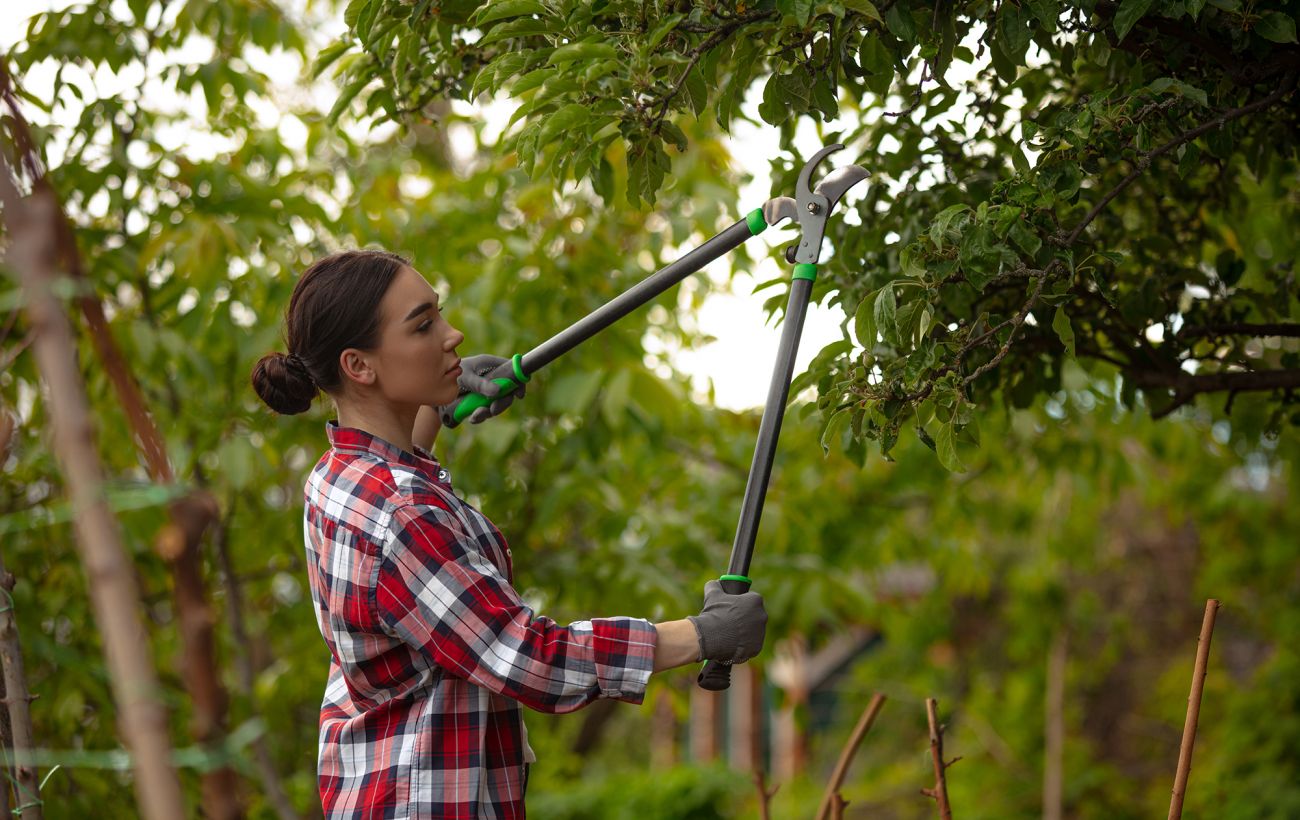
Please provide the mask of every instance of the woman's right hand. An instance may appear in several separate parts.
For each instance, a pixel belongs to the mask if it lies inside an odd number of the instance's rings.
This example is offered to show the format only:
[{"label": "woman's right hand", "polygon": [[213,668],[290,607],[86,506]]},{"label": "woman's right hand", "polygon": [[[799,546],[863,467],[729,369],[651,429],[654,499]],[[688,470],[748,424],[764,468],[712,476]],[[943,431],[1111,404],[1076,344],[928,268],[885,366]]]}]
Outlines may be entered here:
[{"label": "woman's right hand", "polygon": [[699,637],[701,660],[713,660],[726,663],[743,663],[759,653],[764,643],[767,615],[761,595],[752,591],[736,594],[728,594],[717,579],[706,582],[704,590],[704,605],[699,614],[687,618],[695,627]]}]

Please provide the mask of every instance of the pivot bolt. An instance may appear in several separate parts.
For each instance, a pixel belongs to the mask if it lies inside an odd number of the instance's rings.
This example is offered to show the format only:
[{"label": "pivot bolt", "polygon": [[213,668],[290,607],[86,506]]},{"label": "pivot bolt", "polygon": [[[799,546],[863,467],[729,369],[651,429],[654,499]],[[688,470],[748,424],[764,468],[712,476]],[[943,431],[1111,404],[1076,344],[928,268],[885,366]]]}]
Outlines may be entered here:
[{"label": "pivot bolt", "polygon": [[815,202],[808,202],[807,209],[810,214],[816,215],[820,213],[821,209],[820,205]]}]

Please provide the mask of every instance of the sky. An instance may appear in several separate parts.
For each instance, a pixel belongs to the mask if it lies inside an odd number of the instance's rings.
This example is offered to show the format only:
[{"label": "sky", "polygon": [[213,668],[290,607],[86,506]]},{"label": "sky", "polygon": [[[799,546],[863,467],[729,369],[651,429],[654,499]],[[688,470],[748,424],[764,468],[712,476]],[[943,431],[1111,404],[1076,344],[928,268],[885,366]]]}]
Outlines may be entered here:
[{"label": "sky", "polygon": [[[699,398],[704,399],[712,383],[716,406],[737,410],[763,406],[775,361],[782,326],[766,323],[762,303],[774,290],[752,295],[753,285],[791,272],[767,258],[756,266],[756,276],[733,274],[725,260],[719,260],[696,276],[710,276],[720,289],[707,297],[695,318],[699,330],[717,340],[694,350],[660,350],[653,338],[647,337],[648,351],[662,354],[681,372],[688,375]],[[754,178],[742,188],[734,210],[737,219],[764,203],[771,189],[770,162],[779,152],[779,134],[776,128],[737,121],[728,140],[731,156]],[[843,313],[838,307],[809,306],[794,371],[798,374],[825,345],[842,338]],[[41,11],[81,4],[60,0],[6,0],[0,3],[0,47],[7,50],[22,38],[28,18]],[[490,125],[485,136],[490,138],[504,126],[517,103],[499,98],[484,106],[456,102],[455,111],[484,117]],[[256,113],[268,124],[277,123],[286,144],[300,143],[306,133],[293,118],[284,116],[273,104]],[[256,66],[273,77],[301,77],[303,67],[293,55],[268,55],[266,64]],[[822,147],[813,122],[805,117],[796,132],[795,147],[799,157],[808,158]],[[322,45],[344,29],[341,10],[326,19],[318,34]],[[753,240],[785,246],[798,235],[784,225]],[[23,78],[26,89],[40,97],[51,85],[52,71]],[[453,149],[466,156],[474,144],[467,125],[450,133]],[[95,76],[94,80],[101,92],[140,81],[140,77]],[[205,139],[205,135],[178,129],[170,138],[194,151]],[[328,109],[337,90],[327,82],[311,90],[321,108]],[[176,97],[176,105],[192,109],[197,123],[205,115],[197,94],[188,99]],[[844,214],[864,194],[867,182],[846,195],[837,211]],[[760,88],[755,88],[744,107],[755,121]],[[300,14],[320,14],[321,3],[310,13],[305,3],[290,1]],[[827,131],[847,128],[841,120],[823,124]],[[123,0],[114,0],[113,8],[127,18]],[[837,155],[820,168],[824,172],[836,168]],[[214,154],[223,148],[217,141],[206,137]],[[834,252],[828,245],[823,247],[822,262]],[[203,46],[197,43],[195,59],[203,59]],[[750,248],[751,257],[762,249]]]}]

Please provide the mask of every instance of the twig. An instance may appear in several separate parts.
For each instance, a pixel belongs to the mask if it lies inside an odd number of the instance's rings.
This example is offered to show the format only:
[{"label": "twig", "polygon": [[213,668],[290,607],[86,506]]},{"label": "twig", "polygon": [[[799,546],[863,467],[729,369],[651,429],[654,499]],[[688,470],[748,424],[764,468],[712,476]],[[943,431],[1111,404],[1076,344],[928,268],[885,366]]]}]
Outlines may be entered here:
[{"label": "twig", "polygon": [[931,752],[935,776],[935,786],[931,789],[923,789],[922,792],[936,800],[941,820],[951,820],[952,816],[946,788],[945,769],[957,760],[943,762],[942,734],[943,728],[938,722],[936,714],[937,700],[931,697],[925,700],[928,720]]},{"label": "twig", "polygon": [[1184,798],[1191,766],[1191,761],[1212,634],[1219,601],[1210,598],[1206,603],[1191,685],[1177,769],[1168,816],[1168,820],[1176,820],[1181,817]]},{"label": "twig", "polygon": [[769,790],[767,787],[766,776],[765,772],[760,768],[754,772],[754,781],[759,794],[760,817],[764,820],[769,820],[770,816],[770,801],[780,787],[779,784],[774,786]]},{"label": "twig", "polygon": [[842,799],[839,795],[839,790],[842,785],[852,759],[886,699],[885,695],[877,692],[872,697],[842,750],[816,815],[817,820],[823,820],[831,813],[837,798]]}]

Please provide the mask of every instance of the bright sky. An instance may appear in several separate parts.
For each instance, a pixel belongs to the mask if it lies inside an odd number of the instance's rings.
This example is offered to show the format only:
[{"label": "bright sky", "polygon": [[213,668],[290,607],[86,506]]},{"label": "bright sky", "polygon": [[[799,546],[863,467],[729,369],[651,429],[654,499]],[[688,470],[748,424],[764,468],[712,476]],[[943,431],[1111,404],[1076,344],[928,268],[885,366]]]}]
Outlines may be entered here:
[{"label": "bright sky", "polygon": [[[651,352],[664,352],[680,371],[689,374],[702,399],[712,381],[718,406],[735,409],[763,406],[782,328],[765,323],[761,303],[773,290],[751,295],[754,284],[791,272],[769,259],[758,265],[757,278],[738,274],[728,288],[707,298],[697,316],[698,329],[718,340],[697,350],[655,350],[656,340],[646,337]],[[730,143],[731,154],[753,177],[732,210],[737,219],[762,204],[770,191],[769,161],[779,153],[777,129],[737,122]],[[842,310],[810,305],[796,362],[796,375],[827,344],[841,337]],[[28,17],[43,10],[75,5],[67,0],[11,0],[0,4],[0,47],[7,49],[22,38]],[[485,107],[457,103],[458,113],[477,113],[495,127],[487,130],[489,139],[503,127],[516,104],[500,99]],[[276,123],[287,144],[301,143],[305,135],[300,123],[269,103],[257,112],[267,124]],[[303,65],[291,55],[276,53],[255,66],[273,77],[301,77]],[[812,121],[803,120],[794,141],[800,158],[808,158],[822,146]],[[101,92],[138,85],[142,77],[95,76],[94,81]],[[23,78],[28,91],[48,98],[53,72]],[[797,234],[783,225],[752,241],[787,245]],[[200,135],[179,130],[170,136],[173,142],[194,151],[203,147]],[[343,29],[341,12],[331,17],[319,32],[321,44]],[[731,271],[725,260],[719,260],[701,273],[723,283]],[[473,147],[471,133],[451,130],[452,147],[466,153]],[[177,106],[191,110],[200,122],[205,111],[197,99],[175,97]],[[312,91],[318,105],[328,109],[334,90],[326,83]],[[840,213],[864,194],[865,186],[860,184],[841,204]],[[749,115],[758,121],[756,92],[744,105]],[[204,59],[209,49],[197,43],[191,59]],[[114,12],[125,18],[129,17],[122,0],[114,0]],[[851,151],[830,158],[831,163],[847,163]],[[299,14],[320,15],[320,3],[310,13],[298,2]],[[828,130],[844,129],[844,122],[834,121],[823,126]],[[213,154],[223,147],[215,140],[208,139]],[[823,248],[823,262],[834,253],[828,246]],[[750,248],[751,256],[762,249]],[[821,170],[834,169],[830,163]]]}]

